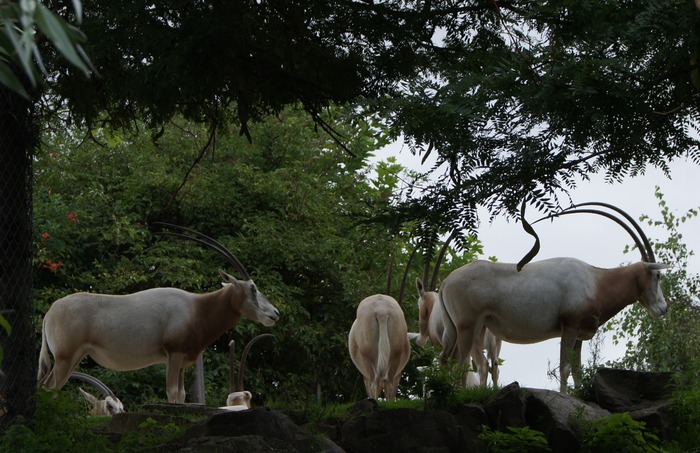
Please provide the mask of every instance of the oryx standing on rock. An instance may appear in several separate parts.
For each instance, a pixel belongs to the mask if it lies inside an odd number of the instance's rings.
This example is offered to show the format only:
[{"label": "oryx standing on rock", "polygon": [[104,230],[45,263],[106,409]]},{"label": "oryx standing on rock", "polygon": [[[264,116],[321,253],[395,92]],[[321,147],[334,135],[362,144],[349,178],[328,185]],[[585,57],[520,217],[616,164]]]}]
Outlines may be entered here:
[{"label": "oryx standing on rock", "polygon": [[[529,224],[520,216],[525,229],[536,238],[536,246],[519,265],[486,261],[474,261],[452,272],[444,281],[439,291],[440,303],[445,314],[444,354],[466,364],[484,326],[488,327],[498,338],[508,342],[525,344],[534,343],[561,336],[560,369],[560,390],[565,392],[573,364],[575,387],[580,385],[582,341],[591,339],[599,327],[627,306],[638,301],[656,318],[666,313],[667,306],[659,284],[660,270],[670,266],[656,263],[651,245],[637,223],[618,208],[604,203],[591,202],[577,206],[602,206],[613,210],[625,217],[635,228],[639,237],[620,219],[606,212],[592,209],[569,209],[549,217],[574,213],[592,213],[606,216],[624,227],[632,236],[642,256],[642,261],[630,265],[612,269],[602,269],[573,258],[555,258],[526,264],[539,250],[539,240]],[[473,359],[480,360],[478,353]]]},{"label": "oryx standing on rock", "polygon": [[[103,367],[119,371],[134,370],[160,363],[166,363],[166,389],[168,402],[181,403],[185,402],[184,369],[193,364],[204,349],[228,330],[236,326],[242,316],[270,327],[279,319],[279,312],[257,289],[247,272],[233,254],[218,242],[196,231],[163,223],[166,227],[179,229],[197,236],[169,232],[163,233],[193,240],[214,250],[225,257],[241,273],[241,281],[220,270],[224,288],[205,294],[195,294],[176,288],[154,288],[127,295],[109,295],[86,293],[72,294],[54,302],[44,317],[38,377],[39,383],[50,389],[60,389],[83,358],[88,355]],[[51,366],[49,351],[53,353],[55,363]]]}]

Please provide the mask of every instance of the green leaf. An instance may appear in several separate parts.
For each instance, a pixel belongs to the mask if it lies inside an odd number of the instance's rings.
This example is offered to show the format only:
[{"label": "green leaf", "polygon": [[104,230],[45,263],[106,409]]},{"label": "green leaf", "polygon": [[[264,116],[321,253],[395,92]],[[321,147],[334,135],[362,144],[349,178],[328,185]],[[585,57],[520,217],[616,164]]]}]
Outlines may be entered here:
[{"label": "green leaf", "polygon": [[68,28],[65,23],[50,12],[46,7],[39,3],[36,12],[36,20],[39,27],[49,38],[59,52],[70,62],[75,66],[88,75],[90,71],[75,49],[74,41],[70,39],[68,32]]},{"label": "green leaf", "polygon": [[0,314],[0,327],[4,328],[8,335],[11,334],[12,329],[11,326],[7,320]]},{"label": "green leaf", "polygon": [[29,99],[29,95],[28,94],[20,82],[10,68],[4,61],[0,60],[0,84],[4,85],[19,94],[24,98]]}]

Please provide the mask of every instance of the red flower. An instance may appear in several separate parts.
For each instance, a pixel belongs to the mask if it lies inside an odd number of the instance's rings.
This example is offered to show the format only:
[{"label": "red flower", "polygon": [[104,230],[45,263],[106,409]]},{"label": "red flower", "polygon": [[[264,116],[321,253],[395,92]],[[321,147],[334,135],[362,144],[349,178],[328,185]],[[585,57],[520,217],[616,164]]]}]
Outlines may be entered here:
[{"label": "red flower", "polygon": [[76,213],[68,213],[67,216],[70,222],[76,222],[78,214]]},{"label": "red flower", "polygon": [[54,273],[58,271],[59,268],[63,266],[62,260],[56,263],[54,263],[50,260],[48,260],[44,263],[43,267],[50,270],[50,271]]},{"label": "red flower", "polygon": [[44,239],[48,239],[50,236],[51,235],[47,232],[45,232],[40,236]]}]

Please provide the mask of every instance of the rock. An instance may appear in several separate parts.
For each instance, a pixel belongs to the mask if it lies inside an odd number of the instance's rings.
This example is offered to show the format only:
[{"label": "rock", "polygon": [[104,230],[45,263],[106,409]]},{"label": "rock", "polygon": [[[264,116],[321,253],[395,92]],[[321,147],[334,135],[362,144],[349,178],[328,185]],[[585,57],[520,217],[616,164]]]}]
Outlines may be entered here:
[{"label": "rock", "polygon": [[597,404],[612,412],[631,412],[652,406],[657,402],[668,400],[673,390],[672,373],[655,373],[605,368],[597,369],[594,379],[594,390]]},{"label": "rock", "polygon": [[462,405],[450,411],[454,418],[464,431],[464,435],[467,446],[467,451],[472,452],[479,452],[486,451],[486,446],[476,439],[481,432],[483,426],[489,426],[489,420],[484,408],[477,404],[471,403]]},{"label": "rock", "polygon": [[677,424],[675,416],[673,412],[673,403],[669,401],[662,401],[658,403],[632,412],[630,412],[630,416],[636,421],[644,422],[647,429],[653,432],[663,441],[668,441],[672,440],[677,430]]},{"label": "rock", "polygon": [[525,415],[525,398],[521,388],[517,382],[513,382],[500,390],[493,399],[484,405],[484,409],[489,419],[490,426],[495,429],[501,430],[508,426],[515,427],[522,427],[526,426]]},{"label": "rock", "polygon": [[148,421],[148,419],[152,419],[160,426],[164,426],[173,423],[182,426],[188,426],[194,423],[188,419],[174,415],[167,414],[143,412],[135,413],[125,413],[114,414],[109,422],[106,431],[112,433],[122,434],[128,432],[140,431],[142,424]]},{"label": "rock", "polygon": [[557,391],[538,389],[526,389],[526,401],[525,418],[527,425],[532,429],[542,432],[547,438],[552,451],[566,453],[579,450],[580,446],[579,435],[579,421],[584,420],[590,421],[610,415],[609,411],[596,406],[592,406],[577,398]]},{"label": "rock", "polygon": [[337,444],[349,453],[362,453],[419,452],[442,453],[468,451],[462,428],[458,424],[454,417],[445,411],[406,409],[392,409],[377,411],[351,419],[344,424],[341,431],[341,439]]},{"label": "rock", "polygon": [[[278,451],[297,452],[319,451],[338,452],[342,451],[337,446],[327,439],[313,436],[295,424],[291,419],[281,412],[262,407],[235,412],[228,411],[213,415],[209,418],[197,423],[188,429],[183,438],[184,447],[181,451],[266,451]],[[212,444],[217,444],[216,448],[209,449]],[[220,449],[223,444],[227,449]],[[221,440],[225,438],[230,441]],[[280,446],[284,447],[281,451]]]}]

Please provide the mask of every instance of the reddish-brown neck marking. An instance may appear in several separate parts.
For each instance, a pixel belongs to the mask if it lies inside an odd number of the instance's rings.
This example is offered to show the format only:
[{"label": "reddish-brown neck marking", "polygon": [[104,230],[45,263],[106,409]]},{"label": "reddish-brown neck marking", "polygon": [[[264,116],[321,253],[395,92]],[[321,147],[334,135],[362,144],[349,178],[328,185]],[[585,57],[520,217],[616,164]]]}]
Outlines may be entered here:
[{"label": "reddish-brown neck marking", "polygon": [[645,287],[649,284],[650,273],[644,268],[645,263],[640,262],[624,267],[604,270],[600,275],[597,281],[597,291],[594,304],[596,310],[599,314],[601,324],[607,321],[618,313],[627,306],[639,300]]},{"label": "reddish-brown neck marking", "polygon": [[225,332],[237,325],[241,318],[240,305],[243,295],[239,287],[228,285],[223,288],[214,292],[199,295],[195,302],[192,326],[193,334],[192,343],[188,349],[192,352],[198,353],[217,339]]}]

